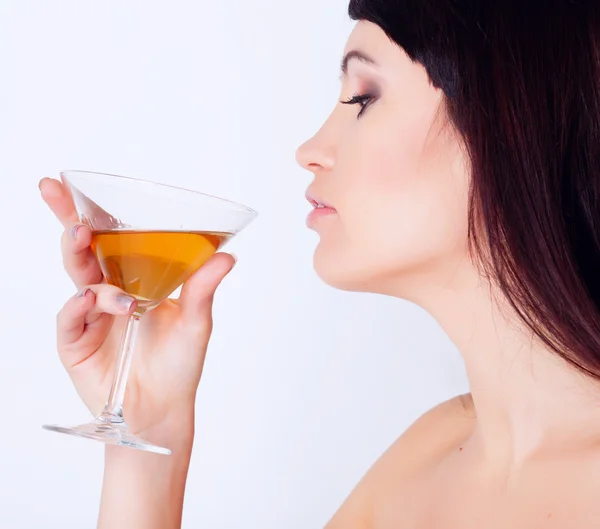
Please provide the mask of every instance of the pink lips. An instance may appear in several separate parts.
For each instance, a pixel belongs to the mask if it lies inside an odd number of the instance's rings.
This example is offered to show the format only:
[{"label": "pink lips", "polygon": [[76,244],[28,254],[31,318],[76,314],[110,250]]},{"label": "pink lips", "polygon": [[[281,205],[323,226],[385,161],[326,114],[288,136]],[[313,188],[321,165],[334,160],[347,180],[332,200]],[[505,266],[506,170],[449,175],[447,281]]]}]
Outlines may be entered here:
[{"label": "pink lips", "polygon": [[314,208],[312,212],[308,215],[306,223],[309,228],[313,227],[317,221],[325,217],[327,217],[337,213],[337,211],[332,207],[319,198],[314,195],[309,191],[306,195],[307,200],[309,201]]}]

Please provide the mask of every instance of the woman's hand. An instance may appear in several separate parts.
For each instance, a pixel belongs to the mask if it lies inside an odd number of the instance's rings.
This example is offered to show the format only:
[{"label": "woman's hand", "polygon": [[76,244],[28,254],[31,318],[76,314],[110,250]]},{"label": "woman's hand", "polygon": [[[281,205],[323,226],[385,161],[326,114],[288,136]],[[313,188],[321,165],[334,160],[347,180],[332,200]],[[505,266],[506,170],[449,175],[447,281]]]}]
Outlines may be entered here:
[{"label": "woman's hand", "polygon": [[[193,418],[194,402],[204,363],[206,351],[212,328],[212,304],[215,290],[234,265],[236,260],[229,254],[219,253],[214,256],[187,281],[178,300],[166,300],[157,308],[145,314],[141,322],[124,401],[124,416],[132,432],[167,446],[184,438],[190,440],[193,436]],[[104,283],[102,272],[90,248],[92,234],[88,226],[80,225],[70,195],[58,180],[44,179],[40,182],[40,190],[45,201],[65,228],[62,238],[62,253],[65,268],[79,292],[67,301],[57,318],[58,347],[60,358],[83,401],[94,415],[98,414],[106,403],[113,379],[121,334],[128,315],[135,310],[135,300],[117,288]]]}]

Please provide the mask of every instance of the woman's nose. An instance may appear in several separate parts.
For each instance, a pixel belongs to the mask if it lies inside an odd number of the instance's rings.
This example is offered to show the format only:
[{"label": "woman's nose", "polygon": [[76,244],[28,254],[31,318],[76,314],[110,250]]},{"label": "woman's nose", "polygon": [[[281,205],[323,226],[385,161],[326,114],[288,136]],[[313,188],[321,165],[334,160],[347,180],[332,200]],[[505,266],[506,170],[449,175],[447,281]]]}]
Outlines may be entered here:
[{"label": "woman's nose", "polygon": [[297,149],[296,154],[296,161],[306,170],[313,172],[321,170],[331,170],[335,164],[335,158],[333,145],[329,142],[327,142],[322,130],[314,136],[308,140]]}]

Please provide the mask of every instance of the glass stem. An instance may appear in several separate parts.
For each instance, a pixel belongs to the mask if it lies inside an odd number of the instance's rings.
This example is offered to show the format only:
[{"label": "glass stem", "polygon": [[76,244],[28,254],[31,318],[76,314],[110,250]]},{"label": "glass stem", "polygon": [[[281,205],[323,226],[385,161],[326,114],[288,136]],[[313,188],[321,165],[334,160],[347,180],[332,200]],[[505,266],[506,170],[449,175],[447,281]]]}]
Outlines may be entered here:
[{"label": "glass stem", "polygon": [[130,316],[122,335],[121,344],[115,375],[107,404],[98,419],[104,422],[123,424],[123,403],[126,386],[140,320],[140,315],[135,313]]}]

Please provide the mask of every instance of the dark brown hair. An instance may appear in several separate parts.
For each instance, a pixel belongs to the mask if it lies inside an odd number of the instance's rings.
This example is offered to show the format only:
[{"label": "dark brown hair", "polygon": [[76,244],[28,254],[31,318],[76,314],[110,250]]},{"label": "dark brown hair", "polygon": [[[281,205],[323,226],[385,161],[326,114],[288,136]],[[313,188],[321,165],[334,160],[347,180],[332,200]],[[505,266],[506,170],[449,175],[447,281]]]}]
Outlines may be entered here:
[{"label": "dark brown hair", "polygon": [[600,10],[596,1],[560,0],[351,0],[349,10],[351,18],[376,23],[412,60],[425,66],[432,84],[443,90],[451,122],[463,138],[471,163],[472,177],[469,211],[469,238],[476,255],[490,257],[482,261],[488,276],[494,280],[525,324],[552,350],[586,373],[600,380]]}]

